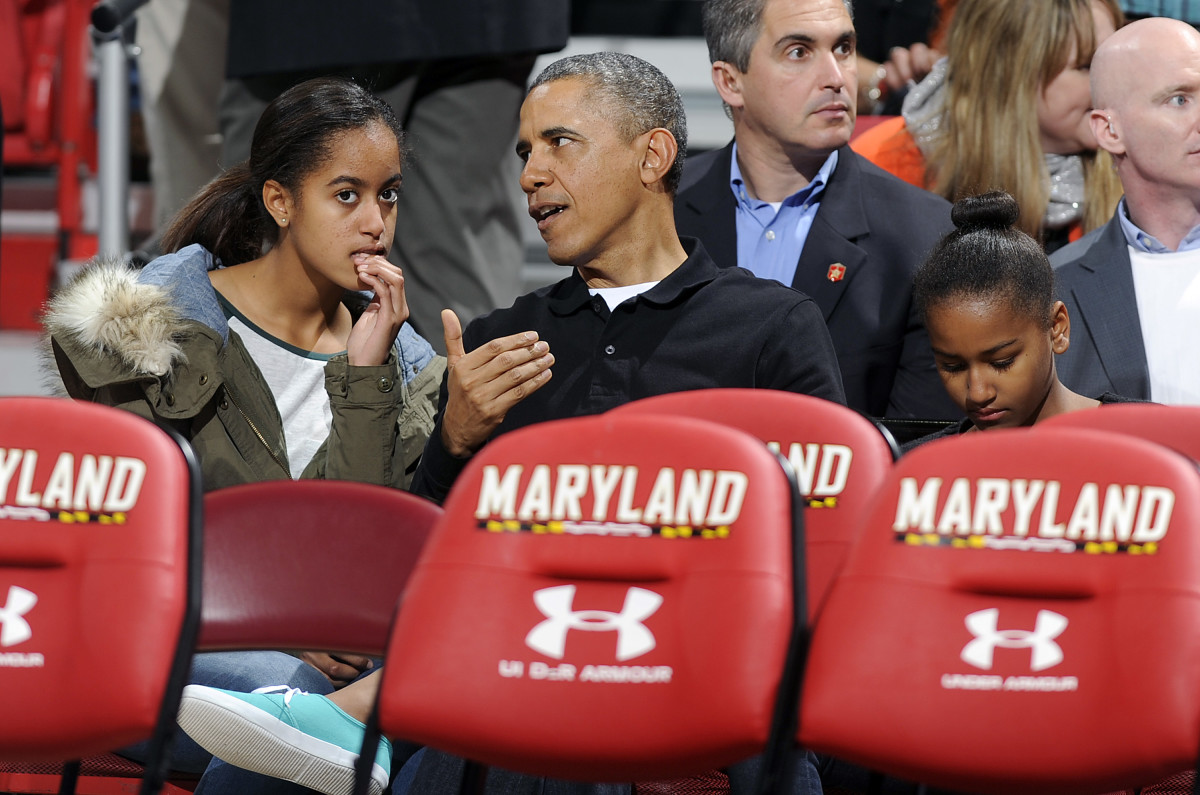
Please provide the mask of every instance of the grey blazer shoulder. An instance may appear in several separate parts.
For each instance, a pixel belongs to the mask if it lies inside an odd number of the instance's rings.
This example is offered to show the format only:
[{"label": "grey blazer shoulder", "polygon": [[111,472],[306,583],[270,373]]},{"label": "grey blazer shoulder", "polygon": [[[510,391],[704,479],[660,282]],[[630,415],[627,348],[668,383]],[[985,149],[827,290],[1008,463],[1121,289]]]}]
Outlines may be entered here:
[{"label": "grey blazer shoulder", "polygon": [[[912,306],[912,276],[932,247],[952,226],[948,201],[915,187],[874,166],[847,147],[840,148],[838,166],[827,185],[799,261],[792,287],[811,296],[821,309],[835,345],[849,406],[874,416],[960,419],[961,415],[946,394],[937,375],[926,334]],[[729,182],[732,145],[687,159],[674,208],[679,234],[699,237],[718,266],[737,266],[736,203]],[[841,279],[830,279],[830,266],[838,263],[846,268]]]},{"label": "grey blazer shoulder", "polygon": [[1057,357],[1056,364],[1060,380],[1073,391],[1090,396],[1111,392],[1133,398],[1150,399],[1149,377],[1127,242],[1116,214],[1107,224],[1053,254],[1050,260],[1055,269],[1056,296],[1066,304],[1071,323],[1069,349]]}]

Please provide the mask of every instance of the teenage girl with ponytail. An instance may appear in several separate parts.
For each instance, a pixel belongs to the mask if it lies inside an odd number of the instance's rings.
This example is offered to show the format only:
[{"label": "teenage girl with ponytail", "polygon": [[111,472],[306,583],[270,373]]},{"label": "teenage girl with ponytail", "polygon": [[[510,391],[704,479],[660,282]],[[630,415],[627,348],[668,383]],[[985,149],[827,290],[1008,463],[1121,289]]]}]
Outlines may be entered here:
[{"label": "teenage girl with ponytail", "polygon": [[[210,183],[179,213],[163,238],[165,254],[139,269],[118,261],[91,264],[52,300],[44,318],[54,370],[67,396],[123,408],[178,430],[194,445],[207,490],[273,478],[329,478],[405,487],[432,427],[445,361],[408,325],[403,273],[386,259],[393,235],[404,152],[404,133],[388,105],[350,81],[322,77],[296,86],[270,103],[255,129],[250,159]],[[284,682],[311,692],[330,692],[372,666],[368,658],[318,653],[240,652],[197,654],[191,681],[243,691]],[[177,748],[175,767],[204,771],[210,757],[195,746]],[[245,780],[218,784],[219,772],[210,767],[197,791],[247,791]]]}]

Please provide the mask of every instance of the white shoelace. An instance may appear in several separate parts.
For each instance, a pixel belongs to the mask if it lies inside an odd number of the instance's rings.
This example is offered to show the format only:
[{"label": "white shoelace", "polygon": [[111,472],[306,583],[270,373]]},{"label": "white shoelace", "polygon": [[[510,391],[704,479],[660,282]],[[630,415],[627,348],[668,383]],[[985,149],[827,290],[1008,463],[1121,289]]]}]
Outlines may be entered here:
[{"label": "white shoelace", "polygon": [[294,688],[284,685],[276,685],[274,686],[267,686],[256,689],[250,692],[257,694],[284,693],[284,697],[283,702],[285,707],[290,707],[290,702],[294,695],[309,695],[309,693],[298,688]]}]

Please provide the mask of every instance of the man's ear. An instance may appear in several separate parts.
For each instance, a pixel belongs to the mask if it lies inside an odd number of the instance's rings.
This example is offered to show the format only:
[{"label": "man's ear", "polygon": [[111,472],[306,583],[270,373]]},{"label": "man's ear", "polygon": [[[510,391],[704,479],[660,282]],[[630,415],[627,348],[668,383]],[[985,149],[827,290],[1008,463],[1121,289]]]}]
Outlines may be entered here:
[{"label": "man's ear", "polygon": [[724,103],[731,108],[741,108],[745,104],[742,95],[741,78],[743,73],[733,64],[723,61],[714,61],[711,66],[713,84]]},{"label": "man's ear", "polygon": [[1055,354],[1063,354],[1069,349],[1070,321],[1068,310],[1062,301],[1055,301],[1051,310],[1051,325],[1050,332],[1052,347]]},{"label": "man's ear", "polygon": [[1100,147],[1114,155],[1123,155],[1125,151],[1125,145],[1120,133],[1120,125],[1119,118],[1115,119],[1113,112],[1109,109],[1093,109],[1090,113],[1089,121],[1094,135]]},{"label": "man's ear", "polygon": [[661,181],[670,170],[678,155],[678,143],[672,134],[664,128],[656,128],[640,136],[645,140],[642,158],[641,171],[641,178],[644,185],[651,185]]},{"label": "man's ear", "polygon": [[267,180],[264,184],[262,190],[262,197],[264,205],[279,227],[286,228],[290,222],[290,217],[294,209],[294,203],[290,192],[278,182],[274,180]]}]

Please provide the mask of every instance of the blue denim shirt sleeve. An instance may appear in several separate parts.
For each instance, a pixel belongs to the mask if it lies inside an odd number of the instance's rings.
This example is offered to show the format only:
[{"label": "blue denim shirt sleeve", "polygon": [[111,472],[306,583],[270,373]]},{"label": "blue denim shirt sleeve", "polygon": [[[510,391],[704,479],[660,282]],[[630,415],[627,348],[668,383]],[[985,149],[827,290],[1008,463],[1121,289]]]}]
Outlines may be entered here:
[{"label": "blue denim shirt sleeve", "polygon": [[417,333],[407,321],[401,328],[394,345],[399,363],[403,381],[407,384],[434,359],[435,353],[430,343]]}]

